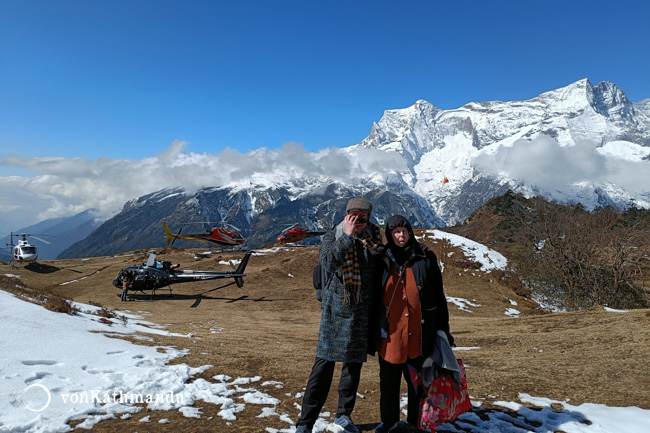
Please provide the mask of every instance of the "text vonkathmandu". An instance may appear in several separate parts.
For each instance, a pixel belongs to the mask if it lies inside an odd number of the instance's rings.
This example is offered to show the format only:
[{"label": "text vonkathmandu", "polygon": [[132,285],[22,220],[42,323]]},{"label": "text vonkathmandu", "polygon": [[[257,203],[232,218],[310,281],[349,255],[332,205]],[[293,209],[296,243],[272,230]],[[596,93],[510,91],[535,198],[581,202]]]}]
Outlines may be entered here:
[{"label": "text vonkathmandu", "polygon": [[97,403],[101,404],[118,403],[122,404],[153,403],[163,403],[184,405],[184,396],[181,394],[176,394],[172,391],[167,393],[145,394],[116,391],[111,393],[103,392],[100,390],[90,390],[90,392],[66,393],[68,394],[61,393],[60,395],[64,403]]}]

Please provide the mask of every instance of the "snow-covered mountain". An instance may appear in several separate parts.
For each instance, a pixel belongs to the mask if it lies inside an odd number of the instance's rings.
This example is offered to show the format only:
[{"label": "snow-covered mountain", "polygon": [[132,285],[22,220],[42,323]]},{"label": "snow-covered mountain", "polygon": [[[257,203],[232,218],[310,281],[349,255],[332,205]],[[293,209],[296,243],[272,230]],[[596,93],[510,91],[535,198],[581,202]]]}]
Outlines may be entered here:
[{"label": "snow-covered mountain", "polygon": [[650,209],[650,98],[633,104],[615,84],[606,81],[595,85],[584,79],[562,88],[543,93],[529,100],[473,102],[456,109],[441,109],[422,99],[404,109],[387,110],[379,121],[373,124],[369,136],[359,143],[337,151],[320,151],[307,157],[301,171],[282,164],[270,164],[260,155],[259,165],[265,167],[230,183],[196,191],[164,190],[130,201],[121,212],[81,242],[64,251],[61,257],[106,254],[132,249],[163,245],[161,224],[164,219],[172,226],[189,221],[227,221],[239,227],[253,248],[272,242],[286,225],[300,223],[313,230],[330,228],[340,218],[347,199],[354,195],[363,195],[375,203],[374,220],[382,224],[391,214],[400,213],[409,217],[414,225],[424,227],[455,225],[462,222],[486,201],[511,189],[529,196],[538,195],[563,203],[582,203],[587,209],[609,205],[625,208],[631,205]]},{"label": "snow-covered mountain", "polygon": [[[403,214],[420,226],[430,227],[442,224],[420,198],[409,195],[399,195],[381,188],[352,187],[338,183],[331,183],[297,198],[287,190],[274,187],[263,189],[206,188],[190,193],[177,189],[162,190],[128,202],[119,214],[105,222],[85,239],[64,250],[57,258],[88,257],[106,255],[143,248],[161,247],[166,245],[162,223],[166,222],[174,232],[181,228],[184,234],[201,233],[216,222],[226,221],[240,229],[246,240],[246,248],[257,248],[275,241],[283,229],[292,224],[299,223],[314,231],[328,230],[343,217],[346,204],[350,197],[364,195],[374,203],[373,218],[374,222],[384,222],[394,213]],[[195,242],[178,240],[173,244],[178,247],[196,247],[202,245]]]},{"label": "snow-covered mountain", "polygon": [[[526,101],[501,101],[473,102],[452,110],[443,110],[422,99],[409,108],[386,111],[380,121],[374,124],[369,135],[358,146],[400,152],[410,169],[403,177],[408,186],[427,201],[438,215],[449,224],[458,224],[489,198],[509,188],[531,195],[541,195],[553,200],[570,203],[580,202],[588,208],[610,204],[625,208],[632,202],[643,208],[650,207],[650,163],[650,98],[632,104],[621,89],[609,81],[594,85],[584,78],[566,87],[543,93]],[[643,186],[634,191],[611,181],[617,176],[606,176],[605,170],[615,173],[620,167],[636,163],[642,165],[635,170],[646,177],[635,180]],[[573,176],[548,170],[548,175],[557,177],[544,179],[544,173],[528,173],[513,165],[522,164],[533,171],[557,164],[572,171]],[[584,156],[586,152],[591,167],[579,167],[582,161],[570,161]],[[608,165],[589,178],[590,169]],[[540,154],[532,145],[537,145],[545,151]],[[582,168],[587,176],[577,176]]]}]

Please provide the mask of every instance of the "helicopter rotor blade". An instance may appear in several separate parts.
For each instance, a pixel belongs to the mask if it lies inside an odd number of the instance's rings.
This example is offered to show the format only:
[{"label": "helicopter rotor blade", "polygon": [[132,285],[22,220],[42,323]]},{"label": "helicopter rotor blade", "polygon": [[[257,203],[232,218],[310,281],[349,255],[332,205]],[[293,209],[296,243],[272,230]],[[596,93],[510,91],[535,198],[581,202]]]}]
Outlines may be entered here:
[{"label": "helicopter rotor blade", "polygon": [[29,236],[42,242],[46,244],[51,245],[51,242],[48,241],[33,235],[26,235]]}]

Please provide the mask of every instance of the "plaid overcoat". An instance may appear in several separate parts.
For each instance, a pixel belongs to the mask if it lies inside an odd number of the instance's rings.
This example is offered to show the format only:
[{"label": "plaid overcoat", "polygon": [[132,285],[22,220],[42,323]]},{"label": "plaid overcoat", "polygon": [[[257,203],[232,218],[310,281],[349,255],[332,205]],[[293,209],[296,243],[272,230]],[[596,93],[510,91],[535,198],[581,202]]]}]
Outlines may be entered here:
[{"label": "plaid overcoat", "polygon": [[[371,322],[375,320],[376,310],[378,309],[380,276],[378,276],[380,255],[371,254],[360,241],[344,234],[341,225],[324,235],[319,260],[324,272],[322,296],[322,312],[316,356],[330,361],[349,362],[365,362],[368,354],[375,354],[375,338],[369,331]],[[342,274],[342,269],[345,259],[352,248],[357,248],[362,283],[360,303],[344,303],[344,289]]]}]

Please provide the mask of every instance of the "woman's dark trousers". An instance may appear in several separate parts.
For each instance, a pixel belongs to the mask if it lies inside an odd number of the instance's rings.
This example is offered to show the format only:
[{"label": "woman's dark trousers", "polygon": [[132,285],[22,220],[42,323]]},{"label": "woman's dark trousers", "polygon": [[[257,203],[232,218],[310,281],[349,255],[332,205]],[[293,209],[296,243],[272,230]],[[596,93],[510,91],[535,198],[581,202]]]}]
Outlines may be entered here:
[{"label": "woman's dark trousers", "polygon": [[386,361],[380,356],[378,356],[380,368],[380,416],[382,423],[389,428],[400,420],[400,389],[402,377],[404,377],[408,385],[407,422],[413,426],[418,426],[421,391],[413,388],[407,363],[413,365],[419,372],[424,360],[423,356],[415,359],[408,359],[406,364],[392,364]]}]

